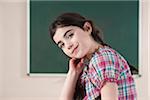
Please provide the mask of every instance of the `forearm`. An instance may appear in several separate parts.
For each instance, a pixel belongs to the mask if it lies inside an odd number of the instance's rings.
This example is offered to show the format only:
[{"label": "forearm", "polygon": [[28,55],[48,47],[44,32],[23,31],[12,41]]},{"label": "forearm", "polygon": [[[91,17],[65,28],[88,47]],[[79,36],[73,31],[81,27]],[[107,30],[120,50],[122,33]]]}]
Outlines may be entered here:
[{"label": "forearm", "polygon": [[63,88],[61,93],[60,100],[72,100],[74,95],[76,85],[78,78],[78,74],[75,72],[73,72],[69,71],[66,78]]},{"label": "forearm", "polygon": [[104,100],[118,100],[118,87],[116,83],[106,82],[106,83],[102,89],[101,92],[101,99]]}]

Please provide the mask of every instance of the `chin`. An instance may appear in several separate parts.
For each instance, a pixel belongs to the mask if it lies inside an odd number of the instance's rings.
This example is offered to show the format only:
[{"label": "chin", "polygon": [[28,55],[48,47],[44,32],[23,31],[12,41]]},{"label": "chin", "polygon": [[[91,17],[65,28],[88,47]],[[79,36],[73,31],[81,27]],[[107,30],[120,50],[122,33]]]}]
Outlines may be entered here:
[{"label": "chin", "polygon": [[82,58],[86,55],[82,54],[78,54],[77,56],[76,54],[76,58]]},{"label": "chin", "polygon": [[77,55],[75,56],[70,56],[71,58],[75,58],[79,59],[85,57],[83,56]]},{"label": "chin", "polygon": [[84,53],[79,51],[76,55],[71,56],[71,58],[75,58],[79,59],[85,57],[86,54],[82,54]]}]

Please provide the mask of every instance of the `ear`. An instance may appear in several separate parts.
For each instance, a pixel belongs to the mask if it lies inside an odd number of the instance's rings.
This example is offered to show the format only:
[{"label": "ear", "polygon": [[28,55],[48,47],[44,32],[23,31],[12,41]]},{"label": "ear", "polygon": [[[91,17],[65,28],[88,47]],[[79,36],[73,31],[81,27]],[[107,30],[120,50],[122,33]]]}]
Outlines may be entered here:
[{"label": "ear", "polygon": [[92,27],[90,23],[89,22],[85,22],[83,27],[84,31],[87,31],[90,35],[92,31]]}]

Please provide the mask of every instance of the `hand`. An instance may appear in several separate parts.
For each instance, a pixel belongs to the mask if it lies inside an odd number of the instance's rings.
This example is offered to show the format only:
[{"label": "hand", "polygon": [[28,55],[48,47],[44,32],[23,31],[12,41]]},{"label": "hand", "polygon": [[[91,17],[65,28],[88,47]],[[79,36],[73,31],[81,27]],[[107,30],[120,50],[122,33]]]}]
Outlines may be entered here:
[{"label": "hand", "polygon": [[79,76],[82,71],[84,67],[83,66],[83,57],[82,59],[78,59],[72,58],[71,60],[70,58],[69,65],[69,70],[67,74],[63,89],[62,90],[60,98],[60,100],[73,100],[73,98],[76,86]]},{"label": "hand", "polygon": [[82,71],[84,67],[83,68],[84,60],[83,58],[79,59],[72,58],[71,60],[70,58],[69,65],[69,72],[73,72],[78,75],[80,75],[80,74]]}]

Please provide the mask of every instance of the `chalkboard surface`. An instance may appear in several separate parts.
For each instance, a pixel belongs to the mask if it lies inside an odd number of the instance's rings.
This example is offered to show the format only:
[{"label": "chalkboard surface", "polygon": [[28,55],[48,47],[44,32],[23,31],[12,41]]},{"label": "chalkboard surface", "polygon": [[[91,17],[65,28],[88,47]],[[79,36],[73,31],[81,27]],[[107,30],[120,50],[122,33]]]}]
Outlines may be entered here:
[{"label": "chalkboard surface", "polygon": [[131,64],[136,68],[138,69],[138,37],[139,9],[139,2],[137,1],[49,1],[45,0],[47,1],[30,1],[30,8],[29,6],[30,13],[29,15],[30,19],[29,24],[30,22],[30,30],[29,34],[30,38],[29,44],[30,48],[29,63],[29,73],[35,74],[39,74],[48,73],[57,74],[66,73],[68,69],[68,61],[69,59],[63,53],[53,42],[49,37],[49,35],[48,28],[50,24],[56,17],[62,13],[67,12],[76,12],[90,19],[94,22],[96,26],[102,29],[103,33],[104,41],[111,46],[125,57],[128,61]]}]

